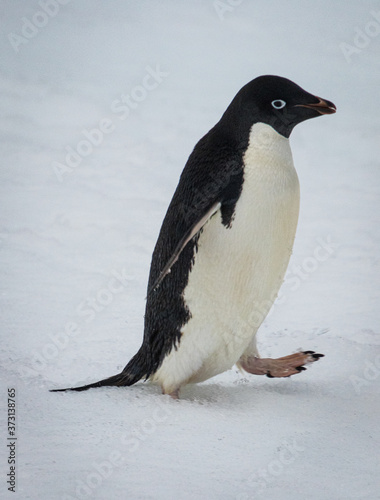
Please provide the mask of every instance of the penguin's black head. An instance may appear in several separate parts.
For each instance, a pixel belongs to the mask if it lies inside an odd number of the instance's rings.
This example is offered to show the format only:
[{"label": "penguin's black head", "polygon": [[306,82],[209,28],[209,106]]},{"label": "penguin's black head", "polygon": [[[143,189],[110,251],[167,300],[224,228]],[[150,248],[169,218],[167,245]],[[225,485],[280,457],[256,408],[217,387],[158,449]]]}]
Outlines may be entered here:
[{"label": "penguin's black head", "polygon": [[305,120],[327,114],[336,113],[336,107],[332,102],[320,98],[307,92],[293,82],[283,77],[267,75],[256,78],[243,87],[235,97],[221,119],[226,127],[228,121],[230,127],[237,127],[242,132],[256,123],[261,122],[270,125],[279,133],[288,138],[295,125]]}]

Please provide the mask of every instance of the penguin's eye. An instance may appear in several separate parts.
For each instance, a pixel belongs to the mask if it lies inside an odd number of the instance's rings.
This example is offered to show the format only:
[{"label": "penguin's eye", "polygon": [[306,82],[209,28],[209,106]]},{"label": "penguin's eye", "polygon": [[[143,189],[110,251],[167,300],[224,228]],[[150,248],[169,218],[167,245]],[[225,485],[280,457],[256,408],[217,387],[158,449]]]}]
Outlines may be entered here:
[{"label": "penguin's eye", "polygon": [[271,104],[273,108],[277,109],[281,109],[285,107],[286,106],[286,102],[282,100],[278,99],[273,101],[272,102]]}]

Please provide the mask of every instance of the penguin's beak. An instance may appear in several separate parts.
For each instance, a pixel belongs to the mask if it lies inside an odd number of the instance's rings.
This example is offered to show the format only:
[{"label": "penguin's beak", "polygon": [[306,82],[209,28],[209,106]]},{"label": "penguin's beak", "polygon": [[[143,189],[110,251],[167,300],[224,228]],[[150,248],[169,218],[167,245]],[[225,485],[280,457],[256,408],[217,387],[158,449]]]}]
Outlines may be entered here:
[{"label": "penguin's beak", "polygon": [[327,114],[332,114],[336,112],[336,106],[330,101],[325,100],[319,97],[315,96],[319,101],[317,103],[307,104],[299,104],[294,107],[303,107],[317,111],[320,115]]}]

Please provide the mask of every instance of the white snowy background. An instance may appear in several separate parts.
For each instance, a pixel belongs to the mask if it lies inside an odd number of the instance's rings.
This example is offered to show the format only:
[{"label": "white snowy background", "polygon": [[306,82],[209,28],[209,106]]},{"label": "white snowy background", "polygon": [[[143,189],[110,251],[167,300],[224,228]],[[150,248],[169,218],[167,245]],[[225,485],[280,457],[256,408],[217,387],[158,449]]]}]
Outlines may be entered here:
[{"label": "white snowy background", "polygon": [[[188,1],[56,0],[1,0],[1,60],[0,64],[1,156],[0,163],[1,355],[1,498],[36,499],[192,499],[351,500],[380,498],[379,465],[380,304],[379,297],[380,1],[370,1],[192,0]],[[338,113],[299,124],[290,139],[301,186],[301,215],[289,271],[277,303],[258,333],[262,356],[278,357],[303,348],[325,353],[324,358],[299,376],[278,380],[245,375],[233,369],[202,384],[184,388],[180,402],[161,395],[158,388],[142,383],[129,388],[104,388],[81,393],[49,393],[48,389],[98,380],[119,371],[140,347],[149,263],[160,226],[183,167],[195,143],[216,123],[239,88],[260,74],[276,74],[290,78],[310,92],[335,102]],[[11,386],[17,390],[17,493],[7,492],[7,391]],[[79,147],[76,168],[66,164],[66,155]],[[86,130],[96,144],[86,143]],[[89,132],[102,126],[106,133]]]}]

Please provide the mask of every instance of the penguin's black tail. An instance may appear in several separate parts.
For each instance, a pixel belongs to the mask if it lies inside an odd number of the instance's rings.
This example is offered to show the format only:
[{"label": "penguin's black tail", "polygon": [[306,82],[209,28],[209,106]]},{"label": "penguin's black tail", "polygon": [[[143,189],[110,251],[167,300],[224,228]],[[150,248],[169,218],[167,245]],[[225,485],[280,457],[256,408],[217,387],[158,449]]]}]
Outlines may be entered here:
[{"label": "penguin's black tail", "polygon": [[87,385],[76,387],[60,389],[53,389],[48,392],[78,391],[83,391],[91,388],[95,388],[105,386],[131,386],[143,378],[147,379],[148,370],[146,367],[146,358],[141,348],[126,366],[121,373],[112,376],[107,378]]}]

